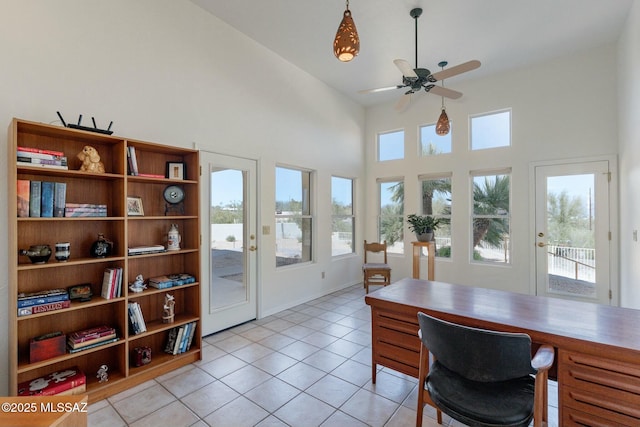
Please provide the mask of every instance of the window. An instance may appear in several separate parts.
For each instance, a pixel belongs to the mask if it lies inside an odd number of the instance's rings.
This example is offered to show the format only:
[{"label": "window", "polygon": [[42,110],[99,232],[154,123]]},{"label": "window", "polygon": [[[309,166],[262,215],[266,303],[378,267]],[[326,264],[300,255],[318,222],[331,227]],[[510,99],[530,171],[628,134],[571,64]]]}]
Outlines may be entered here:
[{"label": "window", "polygon": [[510,169],[492,172],[478,173],[472,173],[473,201],[473,212],[471,220],[472,240],[472,257],[473,261],[508,264],[510,260]]},{"label": "window", "polygon": [[400,180],[386,181],[379,180],[378,183],[380,206],[379,204],[378,227],[378,237],[380,242],[386,240],[389,253],[404,253],[403,237],[404,209],[404,182]]},{"label": "window", "polygon": [[400,159],[404,159],[404,130],[378,134],[378,139],[377,143],[378,147],[378,161],[382,161]]},{"label": "window", "polygon": [[312,261],[312,234],[313,218],[311,214],[311,186],[312,172],[281,167],[276,167],[276,213],[275,217],[276,227],[275,233],[276,237],[276,267],[305,262]]},{"label": "window", "polygon": [[452,199],[451,192],[451,174],[445,175],[425,175],[419,177],[420,183],[422,208],[421,209],[423,215],[429,215],[441,220],[439,226],[435,233],[436,256],[446,258],[450,258],[452,249],[451,240],[451,203]]},{"label": "window", "polygon": [[428,156],[442,154],[447,154],[452,152],[452,148],[451,137],[452,131],[443,136],[437,135],[435,131],[436,125],[429,125],[421,126],[419,130],[420,134],[420,156]]},{"label": "window", "polygon": [[332,256],[354,253],[354,242],[355,218],[353,206],[353,179],[337,177],[333,176],[331,181],[332,201]]},{"label": "window", "polygon": [[511,112],[509,110],[481,115],[470,118],[471,140],[471,150],[478,150],[502,147],[506,147],[511,145]]}]

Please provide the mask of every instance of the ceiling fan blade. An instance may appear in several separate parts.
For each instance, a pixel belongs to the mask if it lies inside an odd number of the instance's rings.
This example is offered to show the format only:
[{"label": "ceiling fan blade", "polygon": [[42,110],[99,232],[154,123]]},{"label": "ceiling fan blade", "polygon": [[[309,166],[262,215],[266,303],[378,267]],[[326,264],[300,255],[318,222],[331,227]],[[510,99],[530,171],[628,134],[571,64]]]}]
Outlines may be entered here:
[{"label": "ceiling fan blade", "polygon": [[411,100],[411,93],[407,93],[402,96],[398,101],[394,107],[396,111],[401,112],[405,110],[408,106]]},{"label": "ceiling fan blade", "polygon": [[363,90],[358,91],[357,93],[361,94],[365,94],[381,92],[391,90],[403,88],[405,86],[399,85],[395,85],[397,86],[393,86],[380,88],[369,89]]},{"label": "ceiling fan blade", "polygon": [[452,99],[457,99],[461,97],[463,93],[444,87],[435,85],[429,89],[425,88],[426,91],[430,93]]},{"label": "ceiling fan blade", "polygon": [[418,78],[418,76],[415,72],[414,70],[406,60],[401,59],[397,59],[393,61],[395,65],[399,68],[403,75],[404,76],[410,78]]},{"label": "ceiling fan blade", "polygon": [[479,68],[481,64],[479,60],[473,60],[460,64],[432,74],[431,77],[435,79],[435,81],[439,81]]}]

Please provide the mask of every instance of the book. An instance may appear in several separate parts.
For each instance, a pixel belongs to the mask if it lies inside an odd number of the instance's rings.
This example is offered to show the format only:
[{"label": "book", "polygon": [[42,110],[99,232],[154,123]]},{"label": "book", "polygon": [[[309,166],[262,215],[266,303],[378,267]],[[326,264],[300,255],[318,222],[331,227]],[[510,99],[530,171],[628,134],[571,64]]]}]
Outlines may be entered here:
[{"label": "book", "polygon": [[67,167],[67,158],[54,159],[40,158],[36,158],[21,156],[17,156],[17,162],[23,164],[35,165],[58,166],[63,166]]},{"label": "book", "polygon": [[35,163],[21,161],[17,161],[17,166],[36,167],[48,168],[53,169],[68,170],[68,166],[47,164]]},{"label": "book", "polygon": [[197,326],[197,324],[196,322],[192,322],[192,326],[190,329],[189,336],[186,349],[185,351],[189,351],[190,348],[195,334],[195,330]]},{"label": "book", "polygon": [[86,375],[76,366],[59,371],[53,372],[47,375],[28,381],[23,382],[18,384],[18,396],[49,396],[63,393],[86,384]]},{"label": "book", "polygon": [[167,342],[165,346],[165,350],[164,351],[171,354],[173,353],[173,348],[175,347],[175,343],[177,336],[177,328],[172,328],[169,332],[167,336]]},{"label": "book", "polygon": [[118,341],[119,339],[120,338],[116,337],[103,341],[102,341],[89,345],[79,348],[73,349],[69,348],[68,351],[70,353],[75,353],[86,350],[94,348],[111,343]]},{"label": "book", "polygon": [[103,280],[101,292],[101,297],[105,299],[111,299],[115,298],[120,297],[121,293],[122,269],[118,267],[114,268],[106,268],[103,275]]},{"label": "book", "polygon": [[128,255],[136,255],[152,253],[165,252],[166,248],[162,245],[145,245],[143,246],[136,246],[128,248]]},{"label": "book", "polygon": [[41,291],[31,292],[26,293],[22,292],[18,293],[18,300],[28,299],[33,298],[37,298],[56,295],[66,294],[68,290],[61,288],[53,289]]},{"label": "book", "polygon": [[73,203],[69,202],[64,205],[68,208],[102,208],[106,209],[108,205],[104,204],[99,204],[79,203]]},{"label": "book", "polygon": [[195,277],[185,273],[181,273],[179,274],[168,275],[153,277],[148,279],[149,286],[160,289],[164,289],[169,288],[174,286],[178,286],[195,282]]},{"label": "book", "polygon": [[17,158],[39,159],[50,160],[57,160],[68,159],[64,156],[60,156],[51,154],[43,153],[38,153],[27,151],[19,150],[18,148],[17,153]]},{"label": "book", "polygon": [[80,340],[84,338],[94,338],[102,334],[115,333],[115,328],[105,325],[101,325],[99,326],[90,328],[76,331],[69,334],[69,339],[76,340]]},{"label": "book", "polygon": [[44,149],[33,148],[31,147],[18,146],[16,151],[23,152],[29,152],[34,153],[47,154],[62,157],[60,156],[64,156],[64,153],[60,151]]},{"label": "book", "polygon": [[178,330],[175,344],[173,350],[172,354],[174,355],[178,354],[178,352],[184,331],[184,326],[180,326]]},{"label": "book", "polygon": [[54,195],[54,182],[43,181],[41,185],[41,217],[53,217]]},{"label": "book", "polygon": [[106,335],[98,336],[94,338],[83,338],[79,341],[75,341],[67,338],[67,346],[71,349],[80,349],[89,348],[89,346],[93,346],[94,344],[101,343],[105,341],[111,340],[116,337],[115,331]]},{"label": "book", "polygon": [[53,217],[64,217],[66,201],[66,183],[62,182],[54,182],[54,202]]},{"label": "book", "polygon": [[139,334],[147,331],[146,325],[142,311],[140,306],[138,302],[133,302],[128,304],[128,309],[130,321],[131,329],[134,334]]},{"label": "book", "polygon": [[30,194],[29,217],[41,217],[41,195],[42,181],[35,181],[30,181]]},{"label": "book", "polygon": [[132,168],[131,174],[134,175],[138,175],[139,171],[138,170],[137,157],[135,149],[136,148],[131,146],[127,148],[131,151],[130,152]]},{"label": "book", "polygon": [[30,191],[30,180],[18,179],[17,182],[17,217],[29,217]]},{"label": "book", "polygon": [[41,297],[30,298],[18,299],[17,303],[17,307],[20,308],[29,307],[37,305],[45,304],[69,300],[69,296],[66,292],[65,294],[53,295]]},{"label": "book", "polygon": [[41,304],[20,308],[17,309],[19,317],[24,316],[45,312],[58,310],[70,307],[71,301],[69,300],[63,300],[63,301]]}]

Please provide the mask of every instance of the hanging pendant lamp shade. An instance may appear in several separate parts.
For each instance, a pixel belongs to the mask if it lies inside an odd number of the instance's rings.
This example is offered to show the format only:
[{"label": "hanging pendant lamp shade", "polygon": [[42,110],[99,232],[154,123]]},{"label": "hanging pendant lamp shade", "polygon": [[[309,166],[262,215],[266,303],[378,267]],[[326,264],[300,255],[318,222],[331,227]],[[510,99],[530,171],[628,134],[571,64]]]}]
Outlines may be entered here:
[{"label": "hanging pendant lamp shade", "polygon": [[346,2],[346,9],[344,12],[343,18],[337,31],[333,45],[334,47],[334,54],[340,61],[345,62],[351,61],[354,57],[358,55],[360,45],[357,31],[349,9],[349,4],[348,0]]},{"label": "hanging pendant lamp shade", "polygon": [[436,129],[435,131],[437,135],[443,136],[448,134],[450,130],[450,125],[448,117],[444,105],[442,108],[441,114],[436,124]]}]

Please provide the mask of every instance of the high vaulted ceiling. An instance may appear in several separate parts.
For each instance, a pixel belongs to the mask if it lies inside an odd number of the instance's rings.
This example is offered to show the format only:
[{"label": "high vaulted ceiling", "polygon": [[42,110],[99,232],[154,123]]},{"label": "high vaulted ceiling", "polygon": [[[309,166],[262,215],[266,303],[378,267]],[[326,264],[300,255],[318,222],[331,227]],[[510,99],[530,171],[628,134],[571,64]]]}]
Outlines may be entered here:
[{"label": "high vaulted ceiling", "polygon": [[[481,68],[446,80],[447,86],[455,89],[456,82],[528,66],[534,63],[571,54],[615,42],[618,38],[633,0],[350,0],[349,6],[360,37],[360,54],[351,62],[341,63],[333,55],[332,44],[345,7],[344,0],[191,0],[195,3],[280,56],[363,105],[372,105],[399,98],[401,90],[370,94],[358,94],[358,90],[402,84],[402,77],[392,60],[402,58],[415,67],[415,22],[408,12],[416,6],[424,10],[418,21],[418,66],[436,72],[438,62],[445,60],[452,66],[473,59],[481,60]],[[540,76],[540,84],[553,76]]]}]

